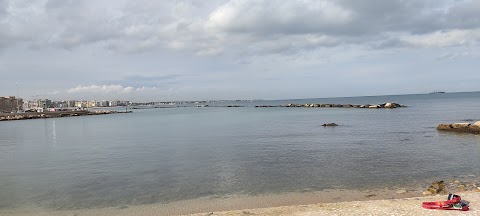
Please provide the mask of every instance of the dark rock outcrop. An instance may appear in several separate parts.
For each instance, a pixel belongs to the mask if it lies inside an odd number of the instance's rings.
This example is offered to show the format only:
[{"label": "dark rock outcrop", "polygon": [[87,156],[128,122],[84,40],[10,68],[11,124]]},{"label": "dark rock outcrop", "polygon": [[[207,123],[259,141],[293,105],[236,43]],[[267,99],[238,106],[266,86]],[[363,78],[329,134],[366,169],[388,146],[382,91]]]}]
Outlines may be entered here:
[{"label": "dark rock outcrop", "polygon": [[338,124],[334,123],[328,123],[321,125],[325,127],[330,126],[338,126]]}]

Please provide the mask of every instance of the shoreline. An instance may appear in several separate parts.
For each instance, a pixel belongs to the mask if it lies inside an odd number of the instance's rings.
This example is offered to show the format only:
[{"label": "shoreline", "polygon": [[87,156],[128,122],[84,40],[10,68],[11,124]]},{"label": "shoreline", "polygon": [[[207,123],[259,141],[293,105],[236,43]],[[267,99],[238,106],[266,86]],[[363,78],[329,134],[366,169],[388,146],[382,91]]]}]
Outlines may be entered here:
[{"label": "shoreline", "polygon": [[36,119],[49,118],[72,117],[76,116],[99,115],[111,114],[126,113],[130,113],[133,111],[125,111],[103,110],[97,110],[91,111],[85,110],[81,110],[79,111],[66,111],[44,112],[39,112],[17,113],[0,113],[0,121],[8,121],[21,120]]},{"label": "shoreline", "polygon": [[278,216],[303,215],[301,216],[312,215],[480,215],[480,192],[465,192],[457,194],[464,200],[469,202],[470,211],[453,211],[422,209],[422,202],[439,201],[446,200],[446,195],[401,198],[397,199],[388,199],[361,201],[338,202],[332,203],[322,203],[303,205],[286,206],[265,208],[247,209],[227,211],[217,212],[211,212],[192,214],[188,216],[203,216],[207,215],[216,216],[251,215]]},{"label": "shoreline", "polygon": [[[354,190],[338,189],[310,192],[297,192],[277,194],[267,194],[254,196],[244,195],[234,195],[219,197],[206,197],[189,200],[176,201],[168,203],[162,203],[95,208],[66,210],[47,209],[39,207],[28,207],[0,210],[0,215],[28,216],[39,215],[63,216],[68,215],[96,216],[107,215],[187,215],[194,216],[217,215],[313,215],[335,214],[340,215],[360,215],[364,214],[383,215],[388,213],[397,214],[405,214],[411,211],[432,213],[432,210],[421,209],[421,201],[437,201],[446,199],[446,194],[430,196],[422,195],[420,191],[408,191],[404,189],[391,189],[385,188],[373,190]],[[471,209],[470,213],[478,212],[480,201],[480,190],[457,193],[465,200],[470,202]]]}]

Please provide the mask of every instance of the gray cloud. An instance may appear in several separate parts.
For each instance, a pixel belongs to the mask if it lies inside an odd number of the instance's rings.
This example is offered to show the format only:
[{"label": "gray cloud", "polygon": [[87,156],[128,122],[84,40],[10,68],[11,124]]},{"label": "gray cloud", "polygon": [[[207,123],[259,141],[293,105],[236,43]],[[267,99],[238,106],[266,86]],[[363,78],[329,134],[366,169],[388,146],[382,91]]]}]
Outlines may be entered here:
[{"label": "gray cloud", "polygon": [[[390,38],[397,33],[406,34],[415,37],[428,36],[433,33],[457,30],[472,31],[480,29],[480,4],[476,1],[450,1],[446,0],[404,1],[400,0],[384,1],[367,0],[363,1],[348,0],[334,1],[329,0],[317,1],[293,1],[237,0],[207,4],[199,1],[177,1],[173,2],[153,1],[68,1],[55,0],[29,5],[29,9],[25,9],[25,3],[1,0],[0,7],[1,27],[4,33],[0,35],[3,46],[26,42],[35,47],[47,45],[69,49],[80,46],[99,43],[107,49],[130,53],[141,52],[154,49],[189,50],[195,54],[207,56],[222,54],[227,47],[248,53],[254,51],[260,53],[272,53],[287,49],[291,52],[318,47],[333,46],[343,44],[366,44],[374,41],[379,48],[407,45],[411,43],[400,38]],[[276,41],[277,47],[267,45],[272,41]],[[10,13],[5,9],[10,4]],[[475,42],[479,39],[475,38],[468,38]],[[259,47],[266,48],[259,51]]]},{"label": "gray cloud", "polygon": [[[0,84],[12,81],[18,73],[30,77],[42,77],[42,81],[55,80],[58,89],[82,87],[80,91],[101,89],[105,86],[113,86],[118,89],[132,87],[136,89],[158,87],[157,92],[170,95],[185,94],[197,95],[196,87],[207,93],[212,86],[227,89],[234,87],[238,89],[255,82],[251,80],[275,80],[275,85],[284,84],[291,80],[302,80],[297,77],[320,77],[325,76],[342,81],[343,76],[334,76],[329,73],[344,74],[357,68],[357,61],[369,61],[372,65],[384,61],[408,63],[407,56],[420,53],[437,62],[464,59],[469,56],[478,56],[477,52],[480,42],[480,2],[469,0],[391,0],[387,1],[369,0],[290,0],[217,0],[207,1],[199,0],[155,1],[101,0],[97,1],[51,0],[32,1],[24,0],[0,0],[0,54],[3,58],[0,73],[9,79]],[[381,68],[386,71],[396,71],[400,64]],[[81,78],[70,81],[70,74],[82,74]],[[44,78],[43,74],[55,75],[50,79]],[[344,68],[334,64],[346,64],[351,66]],[[31,86],[38,86],[32,78]],[[448,54],[439,57],[439,52]],[[393,59],[384,59],[385,54]],[[327,65],[329,70],[320,69]],[[367,73],[365,77],[375,77]],[[244,92],[256,92],[251,89]]]},{"label": "gray cloud", "polygon": [[130,86],[137,88],[148,87],[163,87],[170,86],[173,84],[181,83],[181,78],[184,78],[192,75],[174,74],[169,74],[171,75],[151,76],[135,75],[131,76],[127,76],[120,80],[102,81],[101,84],[111,85],[115,85]]}]

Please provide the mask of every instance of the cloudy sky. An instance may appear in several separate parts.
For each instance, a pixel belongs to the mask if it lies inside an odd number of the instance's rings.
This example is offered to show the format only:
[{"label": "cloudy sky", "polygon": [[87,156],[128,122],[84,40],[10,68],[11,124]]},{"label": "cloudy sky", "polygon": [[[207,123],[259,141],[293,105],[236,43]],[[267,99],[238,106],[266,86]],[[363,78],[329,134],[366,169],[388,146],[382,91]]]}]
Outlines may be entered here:
[{"label": "cloudy sky", "polygon": [[15,95],[17,86],[21,97],[28,99],[46,96],[53,99],[125,99],[137,101],[195,100],[212,99],[275,99],[423,93],[437,90],[452,91],[480,91],[480,0],[241,0],[169,0],[162,1],[90,0],[0,0],[0,95]]}]

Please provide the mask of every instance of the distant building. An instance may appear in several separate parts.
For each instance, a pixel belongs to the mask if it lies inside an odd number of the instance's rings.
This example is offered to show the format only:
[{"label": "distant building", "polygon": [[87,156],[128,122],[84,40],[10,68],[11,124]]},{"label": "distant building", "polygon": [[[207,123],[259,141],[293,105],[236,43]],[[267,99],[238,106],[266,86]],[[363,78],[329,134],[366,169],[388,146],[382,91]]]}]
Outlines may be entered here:
[{"label": "distant building", "polygon": [[6,113],[15,112],[21,110],[22,110],[23,104],[23,99],[19,98],[15,98],[14,96],[9,96],[7,97],[0,97],[0,112],[8,112]]},{"label": "distant building", "polygon": [[67,101],[67,107],[76,107],[76,104],[75,106],[76,101],[72,100],[68,100],[70,101]]},{"label": "distant building", "polygon": [[31,110],[36,110],[38,107],[38,102],[35,100],[31,100],[33,101],[28,101],[27,104],[27,108]]},{"label": "distant building", "polygon": [[68,107],[67,102],[67,101],[53,101],[52,103],[52,107],[57,108],[62,108],[60,109],[64,108],[67,108]]},{"label": "distant building", "polygon": [[108,101],[102,100],[104,101],[97,101],[97,107],[109,107],[110,106],[110,102]]},{"label": "distant building", "polygon": [[28,109],[33,110],[37,110],[41,108],[45,109],[50,108],[52,108],[58,104],[52,102],[51,100],[47,99],[38,99],[36,100],[28,101],[27,105]]},{"label": "distant building", "polygon": [[129,101],[125,101],[113,100],[115,101],[110,101],[110,105],[111,107],[120,106],[127,106],[131,104],[131,102]]},{"label": "distant building", "polygon": [[96,101],[87,101],[87,108],[95,107],[96,105]]},{"label": "distant building", "polygon": [[87,103],[83,101],[75,101],[75,107],[82,108],[86,108],[87,107]]},{"label": "distant building", "polygon": [[39,107],[46,108],[44,109],[48,108],[52,108],[53,106],[52,101],[48,99],[43,99],[45,100],[40,99],[38,100],[37,101],[37,106]]}]

